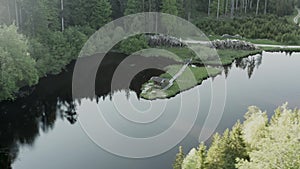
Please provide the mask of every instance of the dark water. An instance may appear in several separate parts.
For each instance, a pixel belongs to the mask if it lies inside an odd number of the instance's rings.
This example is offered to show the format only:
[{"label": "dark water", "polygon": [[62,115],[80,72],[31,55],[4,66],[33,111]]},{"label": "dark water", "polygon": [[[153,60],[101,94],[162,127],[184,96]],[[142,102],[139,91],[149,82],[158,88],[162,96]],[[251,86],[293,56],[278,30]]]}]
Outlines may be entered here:
[{"label": "dark water", "polygon": [[[66,71],[56,76],[49,76],[41,80],[31,95],[25,98],[20,98],[13,102],[0,102],[0,168],[6,168],[11,165],[13,169],[99,169],[116,169],[120,168],[131,169],[149,168],[166,169],[171,169],[178,146],[158,156],[142,159],[132,159],[116,156],[102,149],[87,137],[78,120],[81,115],[76,113],[77,102],[73,102],[71,93],[73,64],[70,64]],[[180,143],[186,151],[198,145],[198,138],[210,105],[212,80],[215,84],[224,76],[227,80],[227,96],[224,114],[217,129],[220,133],[225,129],[232,126],[238,119],[242,120],[248,106],[255,105],[271,114],[276,107],[287,101],[291,107],[300,106],[300,79],[297,75],[300,71],[300,54],[287,55],[283,53],[263,53],[263,56],[255,56],[238,60],[233,64],[225,69],[222,75],[206,80],[201,85],[184,92],[188,96],[199,89],[201,97],[200,111],[194,127],[185,139]],[[126,56],[112,54],[105,61],[98,72],[96,83],[96,93],[98,97],[90,100],[97,103],[112,126],[120,132],[133,137],[143,137],[156,135],[164,131],[170,126],[177,116],[180,103],[180,95],[165,100],[147,101],[139,98],[141,85],[153,76],[163,73],[162,71],[154,69],[138,73],[131,81],[129,86],[125,83],[126,77],[120,80],[119,85],[111,87],[111,79],[115,69]],[[148,110],[150,106],[159,106],[166,103],[165,113],[153,124],[140,126],[123,120],[115,106],[121,106],[125,99],[141,111]],[[149,63],[153,62],[161,67],[174,63],[170,60],[159,58],[143,58]],[[133,71],[140,65],[133,59],[125,62],[124,71]],[[112,140],[113,143],[122,144],[122,140]]]}]

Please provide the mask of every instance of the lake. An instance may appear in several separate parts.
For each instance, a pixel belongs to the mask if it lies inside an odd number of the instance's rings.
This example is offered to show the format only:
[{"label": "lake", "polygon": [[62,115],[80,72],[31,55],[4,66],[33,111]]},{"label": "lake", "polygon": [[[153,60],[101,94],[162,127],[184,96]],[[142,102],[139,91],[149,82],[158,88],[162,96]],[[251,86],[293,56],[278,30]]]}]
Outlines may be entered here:
[{"label": "lake", "polygon": [[[183,92],[192,103],[194,92],[200,91],[200,109],[194,126],[185,138],[174,148],[158,156],[141,159],[135,159],[120,157],[100,148],[94,141],[87,136],[80,120],[81,115],[76,112],[81,99],[79,98],[74,102],[72,98],[72,74],[74,63],[70,64],[65,71],[58,75],[52,75],[42,79],[29,96],[11,102],[7,101],[0,103],[0,154],[1,162],[11,165],[13,169],[105,169],[138,169],[142,168],[171,169],[179,145],[183,146],[185,152],[198,145],[198,138],[210,106],[212,82],[216,83],[226,76],[227,90],[226,102],[223,115],[216,131],[223,132],[226,128],[230,128],[238,119],[242,120],[248,106],[255,105],[267,111],[269,115],[280,105],[288,101],[291,108],[300,107],[300,79],[297,75],[300,71],[300,53],[287,54],[283,53],[272,53],[264,52],[261,56],[259,55],[237,60],[230,66],[225,67],[222,75],[205,80],[202,84]],[[127,57],[119,54],[109,54],[98,72],[96,83],[96,91],[97,97],[84,100],[96,103],[107,120],[115,130],[128,136],[140,138],[154,136],[161,133],[170,127],[179,113],[181,98],[180,94],[172,98],[150,101],[139,98],[141,85],[154,76],[161,75],[163,71],[153,69],[140,72],[132,80],[129,86],[125,83],[126,77],[119,79],[119,84],[111,87],[111,80],[115,69]],[[145,124],[134,123],[125,119],[120,112],[131,110],[126,108],[134,104],[135,109],[142,112],[153,113],[163,107],[163,113],[151,123]],[[143,58],[148,62],[158,63],[158,67],[163,67],[169,64],[174,64],[174,61],[162,58]],[[123,63],[124,71],[130,71],[139,70],[139,64],[133,59]],[[122,146],[122,140],[110,140],[117,146]],[[186,125],[184,121],[180,121],[181,126]],[[90,119],[91,123],[98,120]],[[188,108],[184,113],[189,114]],[[136,149],[140,147],[131,147]]]}]

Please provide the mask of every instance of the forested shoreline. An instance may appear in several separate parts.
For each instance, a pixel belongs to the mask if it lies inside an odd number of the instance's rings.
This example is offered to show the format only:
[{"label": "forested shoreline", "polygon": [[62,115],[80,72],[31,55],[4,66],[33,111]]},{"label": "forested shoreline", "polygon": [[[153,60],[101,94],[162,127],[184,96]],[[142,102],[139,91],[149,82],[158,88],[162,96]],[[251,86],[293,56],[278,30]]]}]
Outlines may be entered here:
[{"label": "forested shoreline", "polygon": [[[45,0],[15,0],[11,1],[7,0],[0,0],[0,25],[1,23],[0,34],[1,77],[0,85],[1,91],[0,96],[0,100],[14,99],[16,94],[21,87],[35,85],[40,77],[44,77],[48,74],[58,74],[72,60],[77,58],[79,52],[84,44],[91,35],[102,26],[110,21],[123,16],[140,12],[149,12],[154,11],[167,13],[179,16],[188,20],[195,24],[208,35],[239,34],[247,38],[264,38],[287,44],[299,44],[300,34],[299,27],[289,21],[287,16],[293,14],[297,5],[300,4],[300,0],[185,0],[71,0],[53,0],[49,1]],[[116,47],[119,52],[126,53],[130,53],[140,49],[147,48],[147,43],[143,35],[139,35],[122,42]]]}]

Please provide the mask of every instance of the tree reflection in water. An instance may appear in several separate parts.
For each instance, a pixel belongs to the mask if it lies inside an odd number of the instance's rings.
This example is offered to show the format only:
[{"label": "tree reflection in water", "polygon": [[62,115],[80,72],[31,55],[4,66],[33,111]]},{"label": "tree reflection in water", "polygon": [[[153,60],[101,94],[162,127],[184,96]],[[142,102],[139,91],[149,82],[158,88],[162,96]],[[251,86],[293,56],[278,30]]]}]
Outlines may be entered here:
[{"label": "tree reflection in water", "polygon": [[[41,132],[47,132],[53,129],[55,122],[58,118],[65,119],[70,122],[71,125],[77,123],[78,115],[76,112],[76,105],[72,97],[72,71],[74,66],[74,62],[67,67],[65,71],[58,75],[52,75],[42,79],[29,96],[23,98],[19,98],[14,101],[5,101],[0,103],[0,169],[10,169],[13,162],[17,157],[19,148],[21,146],[32,146],[34,142]],[[165,72],[157,69],[150,69],[144,70],[135,75],[133,79],[121,79],[119,80],[117,85],[112,88],[111,83],[114,72],[121,62],[124,70],[129,73],[134,73],[142,67],[146,66],[141,63],[154,64],[158,65],[162,69],[168,65],[177,63],[176,62],[165,58],[149,57],[148,58],[139,56],[128,59],[123,62],[126,57],[125,55],[117,54],[113,54],[106,56],[98,71],[95,84],[97,85],[96,92],[97,98],[90,98],[95,100],[98,102],[102,99],[109,98],[111,101],[114,93],[122,90],[126,92],[126,96],[128,99],[130,95],[130,91],[135,91],[138,97],[140,93],[141,86],[153,76],[157,76]],[[252,56],[250,57],[236,60],[236,66],[245,69],[247,68],[249,79],[251,76],[255,67],[257,67],[261,64],[262,56]],[[232,65],[225,67],[224,72],[227,77],[232,66]],[[137,60],[144,60],[138,63]],[[82,98],[78,98],[79,102]],[[128,80],[130,84],[128,85]]]},{"label": "tree reflection in water", "polygon": [[262,63],[262,55],[261,54],[257,55],[251,56],[244,58],[236,59],[234,63],[224,67],[224,73],[227,78],[232,67],[232,65],[235,65],[235,67],[240,68],[244,70],[247,70],[247,72],[249,79],[251,78],[254,72],[255,68],[257,68],[257,70]]}]

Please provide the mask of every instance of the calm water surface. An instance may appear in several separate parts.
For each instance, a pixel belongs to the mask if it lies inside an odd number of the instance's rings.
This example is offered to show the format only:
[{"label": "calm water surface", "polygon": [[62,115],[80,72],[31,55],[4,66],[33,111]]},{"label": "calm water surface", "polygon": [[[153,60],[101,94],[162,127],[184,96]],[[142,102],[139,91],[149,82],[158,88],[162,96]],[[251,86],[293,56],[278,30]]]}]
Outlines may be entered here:
[{"label": "calm water surface", "polygon": [[[137,169],[144,168],[171,169],[178,146],[163,154],[155,157],[143,159],[132,159],[119,157],[101,149],[88,138],[80,125],[76,111],[76,103],[72,102],[71,91],[72,65],[70,65],[65,72],[55,76],[50,76],[41,80],[31,95],[25,98],[20,98],[13,102],[0,102],[0,158],[14,169],[113,169]],[[263,53],[263,56],[255,56],[238,60],[217,77],[208,79],[198,86],[185,92],[186,96],[199,89],[201,98],[200,111],[195,125],[190,133],[179,145],[183,145],[186,152],[191,148],[198,145],[198,138],[210,105],[212,81],[218,83],[223,75],[227,80],[227,96],[224,114],[217,130],[221,132],[233,125],[238,119],[242,120],[248,106],[255,105],[271,114],[275,108],[285,102],[289,102],[290,107],[300,107],[300,79],[297,75],[300,71],[300,53],[289,55],[283,53]],[[147,137],[157,135],[170,127],[176,118],[180,105],[180,95],[168,99],[151,101],[138,98],[140,86],[151,77],[164,72],[157,70],[149,70],[141,72],[135,76],[128,88],[122,85],[122,78],[117,88],[111,88],[110,83],[114,70],[125,56],[118,56],[113,59],[108,59],[98,72],[96,84],[98,97],[90,100],[96,102],[108,121],[116,130],[129,136],[138,137]],[[129,101],[137,109],[143,111],[147,110],[151,107],[159,107],[165,104],[165,111],[154,123],[141,125],[129,122],[120,115],[118,107],[127,106],[122,104],[124,100]],[[124,64],[133,69],[139,65],[132,60]],[[173,62],[160,58],[159,63],[161,67]],[[116,144],[122,144],[122,140],[111,140]],[[147,58],[149,62],[157,62],[158,58],[152,59]]]}]

